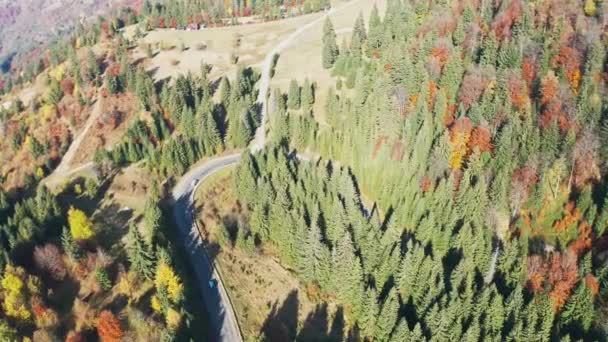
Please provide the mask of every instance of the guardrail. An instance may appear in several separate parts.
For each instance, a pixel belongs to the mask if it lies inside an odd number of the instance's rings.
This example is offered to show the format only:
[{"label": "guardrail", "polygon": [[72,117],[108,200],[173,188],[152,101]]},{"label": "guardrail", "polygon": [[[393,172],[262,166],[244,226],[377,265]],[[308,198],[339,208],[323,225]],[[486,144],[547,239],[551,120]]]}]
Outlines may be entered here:
[{"label": "guardrail", "polygon": [[[224,285],[223,278],[219,265],[212,259],[207,251],[205,244],[205,239],[204,239],[197,221],[193,211],[191,215],[191,218],[194,226],[200,239],[202,248],[206,256],[218,278],[218,284],[217,288],[223,291],[224,297],[228,299],[228,303],[230,306],[230,315],[236,324],[239,337],[239,341],[243,341],[243,336],[240,324],[235,314],[235,309],[231,299],[226,290]],[[194,205],[194,195],[200,184],[204,181],[206,177],[203,177],[198,181],[196,185],[193,189],[191,195],[191,201]],[[211,173],[205,176],[211,175]]]}]

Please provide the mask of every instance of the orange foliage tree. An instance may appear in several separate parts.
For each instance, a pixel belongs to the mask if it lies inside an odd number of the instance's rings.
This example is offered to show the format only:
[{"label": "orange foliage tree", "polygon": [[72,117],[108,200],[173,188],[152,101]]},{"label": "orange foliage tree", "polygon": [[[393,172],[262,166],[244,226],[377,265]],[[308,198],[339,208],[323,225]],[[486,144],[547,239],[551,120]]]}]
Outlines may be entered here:
[{"label": "orange foliage tree", "polygon": [[522,77],[525,81],[527,85],[528,89],[528,93],[532,93],[532,87],[534,80],[536,77],[536,64],[534,59],[530,57],[526,57],[523,61],[522,66]]},{"label": "orange foliage tree", "polygon": [[578,280],[578,273],[577,258],[575,254],[568,250],[562,253],[557,252],[552,255],[549,263],[548,276],[548,281],[552,289],[549,293],[549,297],[552,301],[553,307],[557,313],[570,297],[572,291]]},{"label": "orange foliage tree", "polygon": [[541,104],[546,105],[555,98],[559,90],[559,81],[555,75],[551,70],[541,81]]},{"label": "orange foliage tree", "polygon": [[528,88],[524,82],[519,75],[513,75],[509,76],[507,83],[510,95],[510,99],[512,104],[515,109],[520,111],[525,109],[527,105],[528,101],[527,92]]},{"label": "orange foliage tree", "polygon": [[516,19],[521,16],[523,8],[521,0],[515,0],[510,2],[509,6],[507,7],[501,12],[496,16],[494,22],[492,22],[491,27],[495,34],[498,40],[502,40],[511,36],[511,28],[515,22]]},{"label": "orange foliage tree", "polygon": [[599,292],[599,283],[598,279],[591,274],[587,274],[585,277],[585,284],[590,290],[593,295],[597,295]]},{"label": "orange foliage tree", "polygon": [[576,208],[574,202],[568,202],[564,208],[564,215],[562,219],[555,222],[553,226],[554,230],[559,233],[563,233],[568,231],[571,228],[577,224],[581,217],[580,209]]},{"label": "orange foliage tree", "polygon": [[491,134],[486,128],[482,127],[476,127],[472,132],[469,144],[471,150],[477,150],[480,152],[491,152],[493,148],[493,144],[491,142]]},{"label": "orange foliage tree", "polygon": [[100,316],[99,316],[97,328],[99,336],[103,342],[120,342],[124,334],[120,325],[120,323],[113,313],[107,310],[101,312]]},{"label": "orange foliage tree", "polygon": [[538,292],[542,293],[544,291],[543,287],[543,283],[545,279],[546,271],[547,271],[546,266],[541,256],[537,255],[533,255],[528,257],[527,262],[527,275],[528,287],[534,292]]},{"label": "orange foliage tree", "polygon": [[69,332],[66,338],[65,342],[85,342],[86,340],[82,334],[78,332],[72,331],[70,332]]},{"label": "orange foliage tree", "polygon": [[581,76],[580,67],[581,67],[580,56],[578,51],[570,47],[565,47],[561,49],[559,54],[552,59],[552,63],[555,68],[563,68],[566,78],[574,94],[578,94]]},{"label": "orange foliage tree", "polygon": [[590,249],[592,245],[592,230],[591,226],[584,222],[578,225],[578,229],[579,235],[576,240],[573,241],[568,247],[569,250],[576,255],[580,256]]}]

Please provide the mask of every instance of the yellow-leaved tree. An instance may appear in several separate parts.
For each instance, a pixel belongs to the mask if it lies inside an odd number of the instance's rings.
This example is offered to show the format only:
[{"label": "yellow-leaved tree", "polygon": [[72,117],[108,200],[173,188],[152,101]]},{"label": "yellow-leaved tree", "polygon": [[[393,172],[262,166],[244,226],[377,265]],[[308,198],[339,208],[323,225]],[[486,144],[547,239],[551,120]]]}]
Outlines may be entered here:
[{"label": "yellow-leaved tree", "polygon": [[84,212],[78,209],[71,207],[68,212],[68,222],[70,227],[70,231],[72,236],[75,240],[86,240],[91,238],[94,236],[93,225],[92,221],[88,218]]},{"label": "yellow-leaved tree", "polygon": [[177,303],[181,300],[183,292],[183,286],[179,277],[177,276],[172,268],[164,262],[160,262],[158,266],[155,279],[155,284],[157,288],[165,288],[170,299],[175,303]]},{"label": "yellow-leaved tree", "polygon": [[35,277],[27,275],[24,269],[18,267],[6,266],[4,276],[0,284],[2,295],[4,299],[2,303],[4,311],[7,316],[17,320],[26,321],[32,319],[32,314],[29,301],[31,296],[39,293],[39,280]]}]

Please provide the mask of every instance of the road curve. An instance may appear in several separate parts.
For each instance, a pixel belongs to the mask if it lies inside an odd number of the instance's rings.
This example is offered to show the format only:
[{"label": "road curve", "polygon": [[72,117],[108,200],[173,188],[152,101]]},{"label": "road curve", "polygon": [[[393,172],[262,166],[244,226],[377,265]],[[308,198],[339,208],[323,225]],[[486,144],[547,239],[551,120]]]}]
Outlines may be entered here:
[{"label": "road curve", "polygon": [[[210,317],[210,327],[214,330],[209,333],[215,341],[228,341],[232,342],[243,341],[236,316],[233,309],[228,295],[213,263],[206,251],[202,243],[200,234],[194,222],[194,192],[202,180],[225,167],[235,164],[240,160],[241,154],[232,154],[226,156],[215,158],[190,171],[181,178],[172,191],[172,195],[175,202],[173,208],[173,214],[178,230],[178,235],[184,246],[186,252],[189,257],[195,273],[197,283]],[[217,286],[211,288],[208,284],[211,279],[217,280]]]},{"label": "road curve", "polygon": [[[178,233],[190,258],[210,319],[211,326],[214,330],[211,335],[218,341],[237,342],[243,341],[236,316],[223,283],[218,273],[206,252],[202,243],[200,234],[193,220],[194,200],[194,194],[201,181],[210,175],[226,167],[237,163],[240,159],[241,154],[233,154],[212,159],[192,169],[178,181],[172,192],[174,202],[173,215],[178,228]],[[357,0],[353,0],[337,9],[331,9],[321,16],[299,28],[278,44],[267,54],[263,62],[257,101],[261,108],[260,124],[249,146],[250,152],[256,152],[262,149],[266,143],[267,97],[270,84],[270,75],[275,54],[279,54],[293,43],[298,36],[315,25],[320,23],[329,16],[357,2]],[[210,279],[216,279],[217,287],[211,288],[207,285]]]}]

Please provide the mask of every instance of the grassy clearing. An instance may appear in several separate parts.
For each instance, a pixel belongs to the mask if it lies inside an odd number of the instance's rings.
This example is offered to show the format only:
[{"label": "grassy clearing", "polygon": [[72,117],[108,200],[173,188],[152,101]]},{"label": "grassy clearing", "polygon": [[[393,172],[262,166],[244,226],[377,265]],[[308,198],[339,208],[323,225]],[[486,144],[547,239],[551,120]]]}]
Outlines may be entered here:
[{"label": "grassy clearing", "polygon": [[307,340],[318,340],[329,335],[327,331],[331,325],[335,329],[336,324],[328,323],[335,315],[336,309],[334,305],[317,303],[307,297],[307,291],[298,280],[296,276],[282,266],[269,250],[251,254],[239,249],[228,246],[220,246],[218,240],[218,227],[221,220],[225,221],[236,220],[239,216],[246,215],[236,199],[232,185],[233,166],[222,170],[209,177],[200,187],[195,195],[196,206],[199,218],[210,249],[216,254],[215,261],[219,264],[223,279],[235,309],[238,320],[246,340],[256,340],[262,331],[273,340],[289,340],[297,334]]},{"label": "grassy clearing", "polygon": [[[326,101],[327,90],[330,85],[335,87],[336,79],[330,75],[329,71],[322,66],[322,46],[321,42],[323,22],[304,32],[298,39],[298,43],[285,50],[278,60],[275,75],[271,82],[271,88],[280,87],[283,92],[288,92],[290,80],[295,79],[302,84],[306,78],[317,83],[317,91],[315,95],[314,113],[319,121],[324,122],[324,117],[320,114]],[[361,11],[368,26],[368,16],[375,3],[382,16],[386,7],[386,0],[351,0],[355,2],[351,4],[341,1],[336,1],[331,4],[339,11],[330,17],[338,37],[336,38],[339,46],[345,38],[350,41],[351,30],[358,15]],[[340,6],[348,6],[340,10]]]},{"label": "grassy clearing", "polygon": [[[146,61],[146,68],[154,72],[154,77],[158,80],[184,73],[191,72],[198,73],[200,69],[200,63],[204,62],[213,66],[210,77],[215,78],[225,75],[233,75],[238,65],[254,66],[262,62],[267,53],[279,42],[299,27],[317,18],[321,13],[315,13],[277,21],[216,28],[208,28],[198,31],[189,31],[165,29],[160,29],[150,32],[141,40],[139,46],[134,51],[134,60],[146,58],[145,47],[147,43],[152,45],[155,57]],[[237,65],[230,63],[230,57],[233,52],[239,57]],[[236,44],[237,37],[241,37],[240,44]],[[198,48],[200,44],[205,45],[204,49]],[[187,50],[181,51],[180,46],[184,46]],[[164,49],[159,48],[162,44]]]}]

